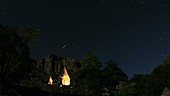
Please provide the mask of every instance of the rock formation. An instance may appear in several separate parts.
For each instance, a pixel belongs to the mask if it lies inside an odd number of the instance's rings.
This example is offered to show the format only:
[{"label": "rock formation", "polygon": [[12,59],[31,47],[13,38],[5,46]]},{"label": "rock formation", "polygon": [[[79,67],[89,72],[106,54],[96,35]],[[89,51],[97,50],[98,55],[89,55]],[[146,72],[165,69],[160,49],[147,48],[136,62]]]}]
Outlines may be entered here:
[{"label": "rock formation", "polygon": [[165,89],[164,88],[163,92],[161,96],[170,96],[170,91],[166,86]]},{"label": "rock formation", "polygon": [[81,64],[75,59],[71,58],[67,58],[59,56],[53,55],[49,55],[45,57],[44,57],[41,59],[37,60],[37,62],[35,66],[40,70],[49,74],[52,73],[60,74],[63,70],[65,65],[67,70],[67,71],[74,72],[78,70],[81,66]]}]

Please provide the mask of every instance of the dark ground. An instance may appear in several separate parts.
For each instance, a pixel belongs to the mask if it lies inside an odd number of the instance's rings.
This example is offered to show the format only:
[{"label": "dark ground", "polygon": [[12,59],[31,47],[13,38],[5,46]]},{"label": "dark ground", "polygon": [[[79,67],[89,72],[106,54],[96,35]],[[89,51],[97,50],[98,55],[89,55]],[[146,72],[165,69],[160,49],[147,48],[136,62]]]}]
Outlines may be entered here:
[{"label": "dark ground", "polygon": [[9,94],[7,95],[0,95],[1,96],[91,96],[89,95],[85,95],[81,94],[83,95],[77,94],[71,94],[61,93],[55,92],[51,93],[47,91],[39,89],[40,88],[31,88],[23,86],[19,86],[15,85],[16,86],[11,86],[13,87],[17,94],[10,94],[5,92],[5,94]]}]

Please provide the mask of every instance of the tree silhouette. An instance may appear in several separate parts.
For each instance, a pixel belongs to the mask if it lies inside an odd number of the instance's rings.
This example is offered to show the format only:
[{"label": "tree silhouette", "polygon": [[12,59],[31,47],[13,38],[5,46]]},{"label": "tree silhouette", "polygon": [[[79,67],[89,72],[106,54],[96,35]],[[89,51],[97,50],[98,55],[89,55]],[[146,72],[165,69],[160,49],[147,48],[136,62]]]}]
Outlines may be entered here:
[{"label": "tree silhouette", "polygon": [[107,61],[106,64],[107,64],[103,70],[103,83],[104,87],[105,87],[109,90],[109,94],[112,95],[113,95],[115,90],[116,90],[116,86],[120,84],[121,81],[125,81],[129,78],[128,77],[118,66],[118,63],[111,59],[112,60]]},{"label": "tree silhouette", "polygon": [[85,53],[83,57],[80,59],[82,60],[80,60],[83,65],[79,71],[75,73],[75,76],[73,76],[77,78],[74,78],[76,83],[77,90],[81,93],[87,94],[98,95],[96,96],[101,95],[102,79],[101,80],[102,75],[102,71],[100,70],[101,66],[101,62],[99,61],[94,53]]},{"label": "tree silhouette", "polygon": [[9,84],[11,82],[8,82],[10,73],[14,72],[14,70],[17,71],[13,68],[17,68],[18,64],[21,64],[27,61],[30,61],[28,60],[29,56],[29,48],[27,44],[29,41],[33,41],[38,39],[37,36],[37,32],[38,30],[30,28],[25,28],[13,27],[9,27],[1,25],[0,26],[0,90],[2,94],[4,87],[5,84]]}]

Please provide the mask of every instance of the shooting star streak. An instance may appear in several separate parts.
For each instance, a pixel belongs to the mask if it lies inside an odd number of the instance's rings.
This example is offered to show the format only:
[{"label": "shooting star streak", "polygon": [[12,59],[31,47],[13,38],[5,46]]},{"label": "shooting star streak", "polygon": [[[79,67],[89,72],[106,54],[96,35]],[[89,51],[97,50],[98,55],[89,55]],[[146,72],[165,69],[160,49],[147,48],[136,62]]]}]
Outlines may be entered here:
[{"label": "shooting star streak", "polygon": [[62,48],[62,51],[66,46],[67,48],[67,46],[70,42],[66,43]]}]

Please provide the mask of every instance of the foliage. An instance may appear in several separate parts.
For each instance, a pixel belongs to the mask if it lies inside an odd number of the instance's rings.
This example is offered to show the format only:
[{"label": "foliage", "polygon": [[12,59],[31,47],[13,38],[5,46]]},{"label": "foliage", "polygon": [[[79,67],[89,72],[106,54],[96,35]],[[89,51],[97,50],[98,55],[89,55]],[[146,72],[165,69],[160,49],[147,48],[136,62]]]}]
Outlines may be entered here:
[{"label": "foliage", "polygon": [[125,81],[129,78],[128,77],[118,66],[118,63],[111,59],[112,60],[107,61],[106,64],[107,64],[103,70],[103,75],[102,73],[103,77],[103,81],[102,79],[103,83],[103,86],[107,88],[109,90],[109,94],[112,95],[114,94],[114,91],[116,91],[116,86],[120,84],[121,81]]},{"label": "foliage", "polygon": [[75,76],[73,76],[73,80],[75,80],[77,89],[80,93],[89,94],[97,95],[101,94],[101,85],[102,87],[101,81],[102,83],[101,78],[101,74],[102,76],[101,72],[102,73],[100,69],[101,63],[97,58],[94,53],[86,53],[81,59],[81,61],[83,65],[83,66],[79,71],[75,73]]},{"label": "foliage", "polygon": [[[118,96],[161,96],[162,93],[164,88],[166,87],[170,88],[170,69],[169,71],[170,67],[170,56],[166,56],[168,57],[164,60],[163,64],[162,64],[158,66],[153,70],[151,74],[144,75],[142,74],[135,74],[133,78],[126,83],[126,85],[122,86],[118,92]],[[133,84],[133,88],[132,86]],[[131,95],[128,95],[129,94]]]},{"label": "foliage", "polygon": [[127,83],[127,84],[120,88],[118,92],[117,91],[117,96],[138,96],[137,93],[137,91],[135,87],[136,87],[136,83]]},{"label": "foliage", "polygon": [[118,92],[118,96],[153,96],[152,93],[152,87],[150,79],[150,76],[148,75],[139,74],[135,74],[133,78],[127,82],[126,83],[124,86],[120,87],[119,91]]},{"label": "foliage", "polygon": [[170,69],[169,71],[170,67],[170,55],[168,56],[167,57],[164,61],[163,64],[160,65],[153,70],[151,74],[151,78],[155,79],[153,81],[154,88],[154,91],[156,95],[159,94],[160,95],[161,94],[163,89],[166,87],[170,88]]},{"label": "foliage", "polygon": [[[30,28],[29,28],[9,27],[1,25],[0,26],[0,89],[3,89],[5,83],[6,84],[10,84],[10,82],[16,83],[17,79],[19,80],[23,75],[24,77],[26,73],[29,72],[29,68],[31,68],[29,64],[31,64],[31,60],[29,56],[29,48],[27,45],[27,44],[29,41],[33,41],[38,39],[37,36],[37,32],[38,30]],[[16,76],[18,77],[15,77]]]},{"label": "foliage", "polygon": [[83,68],[94,68],[92,67],[98,68],[102,67],[102,64],[101,63],[96,56],[95,53],[85,53],[83,57],[82,57],[80,61],[81,63],[82,65],[83,63]]},{"label": "foliage", "polygon": [[83,67],[72,76],[72,80],[77,83],[75,87],[79,89],[77,90],[81,93],[86,93],[96,95],[101,95],[102,89],[103,87],[108,89],[110,95],[114,95],[116,90],[116,86],[118,86],[119,85],[121,81],[126,81],[128,78],[126,74],[118,67],[118,63],[113,60],[108,60],[110,61],[106,62],[107,65],[103,68],[105,69],[101,69],[101,63],[98,59],[94,53],[85,53],[81,60],[80,60],[83,65]]}]

